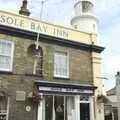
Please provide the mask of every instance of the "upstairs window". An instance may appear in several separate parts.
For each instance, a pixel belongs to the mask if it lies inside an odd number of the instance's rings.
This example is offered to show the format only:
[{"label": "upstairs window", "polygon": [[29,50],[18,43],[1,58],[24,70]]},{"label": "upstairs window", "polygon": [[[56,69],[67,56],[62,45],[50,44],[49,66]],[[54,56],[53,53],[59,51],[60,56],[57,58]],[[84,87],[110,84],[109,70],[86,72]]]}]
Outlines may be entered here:
[{"label": "upstairs window", "polygon": [[64,52],[56,52],[54,56],[54,76],[57,77],[65,78],[69,78],[69,64],[68,61],[69,63],[68,58],[68,54]]},{"label": "upstairs window", "polygon": [[0,71],[12,71],[13,56],[13,50],[14,46],[12,42],[3,40],[0,40]]}]

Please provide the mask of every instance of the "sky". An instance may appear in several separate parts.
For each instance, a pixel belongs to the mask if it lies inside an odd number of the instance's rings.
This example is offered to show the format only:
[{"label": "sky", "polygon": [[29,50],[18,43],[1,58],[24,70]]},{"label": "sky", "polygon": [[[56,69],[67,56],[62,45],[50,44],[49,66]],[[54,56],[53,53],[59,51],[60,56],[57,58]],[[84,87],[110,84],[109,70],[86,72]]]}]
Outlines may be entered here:
[{"label": "sky", "polygon": [[[105,87],[107,90],[110,89],[115,86],[116,83],[115,78],[117,71],[120,71],[120,48],[119,50],[120,44],[120,32],[119,34],[120,28],[120,0],[94,0],[95,6],[94,10],[94,14],[99,18],[99,26],[98,24],[99,30],[99,37],[100,45],[105,47],[105,49],[103,53],[102,54],[102,73],[101,77],[106,78],[108,79],[103,79],[103,83]],[[41,0],[28,0],[28,7],[31,13],[31,17],[38,19],[40,19],[57,24],[63,25],[68,27],[72,27],[70,25],[70,21],[72,17],[74,14],[74,4],[75,0],[45,0],[44,4],[43,5],[43,11],[41,16]],[[18,12],[20,8],[22,1],[23,0],[0,0],[0,9],[2,10],[14,12]]]}]

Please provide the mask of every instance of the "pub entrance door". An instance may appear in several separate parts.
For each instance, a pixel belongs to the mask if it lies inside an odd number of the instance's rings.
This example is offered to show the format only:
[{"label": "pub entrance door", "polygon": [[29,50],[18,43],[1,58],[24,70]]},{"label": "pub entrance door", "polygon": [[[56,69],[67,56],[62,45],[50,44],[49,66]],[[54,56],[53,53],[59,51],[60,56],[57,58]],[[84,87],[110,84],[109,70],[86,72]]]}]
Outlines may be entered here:
[{"label": "pub entrance door", "polygon": [[89,103],[80,103],[80,120],[90,120],[90,116]]}]

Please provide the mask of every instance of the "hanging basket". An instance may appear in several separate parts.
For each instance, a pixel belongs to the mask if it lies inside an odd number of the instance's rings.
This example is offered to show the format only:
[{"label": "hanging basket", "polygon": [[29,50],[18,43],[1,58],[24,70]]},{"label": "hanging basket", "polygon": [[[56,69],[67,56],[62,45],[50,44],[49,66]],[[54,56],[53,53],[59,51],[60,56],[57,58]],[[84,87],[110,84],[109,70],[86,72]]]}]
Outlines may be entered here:
[{"label": "hanging basket", "polygon": [[43,96],[38,93],[40,92],[36,91],[32,91],[34,92],[30,92],[28,95],[28,99],[30,99],[35,103],[40,103],[41,100],[43,100]]},{"label": "hanging basket", "polygon": [[28,48],[27,53],[29,57],[34,57],[32,58],[41,57],[43,54],[43,52],[41,47],[39,45],[37,50],[36,48],[36,44],[31,44]]}]

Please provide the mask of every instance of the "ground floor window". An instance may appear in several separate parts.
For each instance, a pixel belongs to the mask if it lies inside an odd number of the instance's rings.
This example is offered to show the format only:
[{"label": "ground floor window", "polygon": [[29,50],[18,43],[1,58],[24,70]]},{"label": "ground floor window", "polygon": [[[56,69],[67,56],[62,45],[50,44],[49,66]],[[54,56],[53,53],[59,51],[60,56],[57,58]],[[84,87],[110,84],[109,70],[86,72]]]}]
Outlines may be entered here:
[{"label": "ground floor window", "polygon": [[7,97],[3,95],[1,95],[0,98],[0,120],[7,120],[8,112],[8,97]]},{"label": "ground floor window", "polygon": [[78,96],[80,95],[74,96],[68,96],[52,95],[42,95],[44,96],[42,101],[38,108],[39,108],[38,111],[38,120],[68,120],[94,120],[94,116],[93,101],[92,96],[82,96],[84,95]]},{"label": "ground floor window", "polygon": [[73,114],[72,112],[74,111],[74,105],[73,101],[74,103],[73,99],[74,101],[73,97],[63,96],[45,96],[45,120],[72,120]]}]

